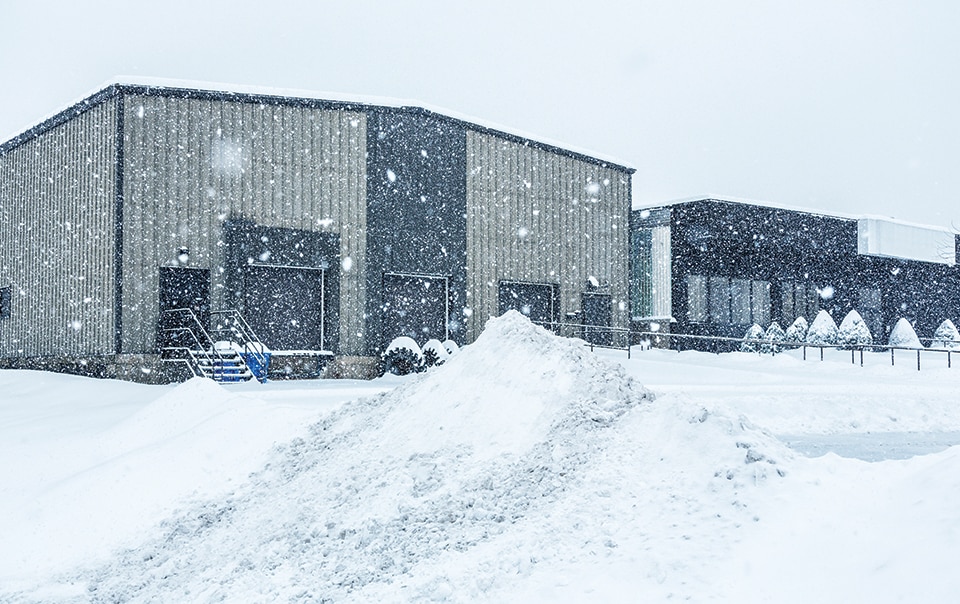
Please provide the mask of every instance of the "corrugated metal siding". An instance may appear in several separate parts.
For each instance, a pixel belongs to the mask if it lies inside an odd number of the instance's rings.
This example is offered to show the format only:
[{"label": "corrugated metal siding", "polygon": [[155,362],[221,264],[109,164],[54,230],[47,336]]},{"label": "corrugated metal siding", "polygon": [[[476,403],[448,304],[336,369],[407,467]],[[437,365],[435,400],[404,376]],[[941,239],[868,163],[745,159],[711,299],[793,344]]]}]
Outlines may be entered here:
[{"label": "corrugated metal siding", "polygon": [[114,348],[114,228],[116,100],[110,100],[0,156],[0,286],[12,286],[12,317],[0,321],[0,356],[47,356],[69,354],[111,354]]},{"label": "corrugated metal siding", "polygon": [[627,240],[629,233],[630,177],[622,171],[591,164],[566,156],[508,141],[492,135],[467,131],[467,243],[468,339],[472,340],[478,335],[487,319],[497,314],[497,292],[500,279],[552,283],[560,285],[561,314],[579,310],[588,278],[594,276],[613,297],[613,325],[626,328],[628,317],[627,288]]},{"label": "corrugated metal siding", "polygon": [[124,248],[124,352],[145,352],[154,350],[158,308],[158,267],[174,264],[178,247],[190,248],[190,265],[212,269],[212,308],[222,309],[224,281],[217,268],[224,264],[223,221],[241,218],[264,226],[335,232],[341,236],[341,258],[351,258],[352,267],[341,274],[340,327],[340,353],[353,354],[364,349],[363,331],[366,201],[366,116],[361,113],[303,107],[169,97],[132,95],[125,98]]}]

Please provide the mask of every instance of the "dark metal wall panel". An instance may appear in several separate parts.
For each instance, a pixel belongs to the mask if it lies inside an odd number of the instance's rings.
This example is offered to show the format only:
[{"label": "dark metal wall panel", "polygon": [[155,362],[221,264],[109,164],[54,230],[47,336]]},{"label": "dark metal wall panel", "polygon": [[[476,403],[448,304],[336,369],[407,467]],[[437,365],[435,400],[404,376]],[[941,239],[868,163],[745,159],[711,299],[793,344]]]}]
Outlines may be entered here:
[{"label": "dark metal wall panel", "polygon": [[74,354],[111,354],[114,350],[114,234],[116,98],[100,99],[95,107],[72,111],[70,118],[48,123],[5,145],[0,160],[0,286],[12,286],[11,317],[0,322],[0,356],[44,356]]},{"label": "dark metal wall panel", "polygon": [[363,311],[365,307],[364,276],[366,268],[366,116],[361,113],[292,104],[262,104],[215,97],[189,98],[149,94],[125,97],[124,254],[124,310],[133,319],[124,321],[123,352],[150,352],[155,338],[157,311],[156,287],[158,266],[175,264],[177,248],[188,247],[191,265],[212,268],[212,306],[218,310],[236,303],[225,295],[226,249],[223,225],[230,220],[245,220],[260,226],[329,233],[339,237],[339,255],[331,270],[340,272],[339,353],[356,355],[365,349]]},{"label": "dark metal wall panel", "polygon": [[916,324],[918,334],[929,337],[942,319],[957,320],[960,316],[960,268],[940,264],[858,255],[857,250],[857,224],[855,220],[811,213],[715,200],[703,200],[672,205],[671,244],[674,317],[679,321],[673,328],[676,332],[741,337],[744,326],[688,322],[686,279],[688,275],[718,276],[740,279],[764,280],[770,282],[771,320],[785,323],[790,321],[782,316],[780,301],[784,282],[805,282],[831,294],[818,297],[817,304],[830,312],[837,322],[860,304],[861,290],[867,288],[880,289],[882,302],[881,317],[882,332],[873,335],[884,342],[897,318],[906,317]]},{"label": "dark metal wall panel", "polygon": [[630,204],[630,172],[614,166],[604,166],[522,144],[486,133],[467,131],[467,281],[468,301],[467,340],[472,340],[480,333],[486,320],[498,313],[498,284],[501,280],[555,283],[560,289],[561,315],[581,310],[581,297],[591,277],[600,283],[602,291],[611,295],[613,306],[613,326],[626,327],[628,319],[627,284],[627,246]]},{"label": "dark metal wall panel", "polygon": [[[383,275],[389,273],[435,276],[449,278],[449,314],[447,318],[450,337],[464,344],[463,309],[466,304],[466,196],[465,155],[466,135],[461,124],[426,114],[383,110],[368,115],[368,256],[371,269],[368,273],[367,330],[388,339],[393,330],[384,326]],[[390,341],[371,342],[370,353],[376,353]]]}]

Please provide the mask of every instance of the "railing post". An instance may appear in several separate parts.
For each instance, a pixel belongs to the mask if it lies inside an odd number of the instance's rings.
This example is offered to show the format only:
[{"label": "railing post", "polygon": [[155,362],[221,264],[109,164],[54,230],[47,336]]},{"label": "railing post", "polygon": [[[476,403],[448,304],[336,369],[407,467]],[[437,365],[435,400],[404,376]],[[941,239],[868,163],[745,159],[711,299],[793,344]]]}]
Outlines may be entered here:
[{"label": "railing post", "polygon": [[860,349],[860,366],[863,367],[864,359],[864,351],[862,347]]},{"label": "railing post", "polygon": [[820,354],[820,360],[823,361],[824,359],[824,348],[823,346],[819,346]]},{"label": "railing post", "polygon": [[891,365],[894,366],[895,364],[895,350],[894,348],[890,348],[891,358]]},{"label": "railing post", "polygon": [[805,362],[807,358],[806,349],[807,348],[805,344],[802,347],[803,357],[803,359]]},{"label": "railing post", "polygon": [[921,368],[921,366],[920,351],[918,348],[917,353],[917,368],[919,372]]},{"label": "railing post", "polygon": [[851,364],[855,364],[855,349],[853,348],[851,348]]},{"label": "railing post", "polygon": [[950,368],[952,367],[951,362],[951,352],[948,348],[947,352],[948,368]]}]

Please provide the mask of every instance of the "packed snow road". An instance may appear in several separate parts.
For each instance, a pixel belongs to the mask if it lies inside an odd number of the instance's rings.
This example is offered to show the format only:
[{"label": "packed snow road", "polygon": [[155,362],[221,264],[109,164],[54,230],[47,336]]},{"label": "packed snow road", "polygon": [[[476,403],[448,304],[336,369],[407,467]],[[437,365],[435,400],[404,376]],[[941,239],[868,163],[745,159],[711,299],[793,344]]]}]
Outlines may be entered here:
[{"label": "packed snow road", "polygon": [[960,429],[960,370],[851,365],[842,358],[806,362],[787,354],[775,356],[650,351],[589,353],[581,344],[553,337],[514,314],[491,322],[481,338],[443,366],[422,375],[362,382],[284,382],[223,387],[200,379],[176,386],[155,387],[20,371],[0,371],[0,460],[0,508],[0,602],[319,601],[581,602],[598,601],[954,602],[960,585],[951,565],[960,555],[960,447],[900,460],[908,451],[874,443],[925,439],[943,448]]}]

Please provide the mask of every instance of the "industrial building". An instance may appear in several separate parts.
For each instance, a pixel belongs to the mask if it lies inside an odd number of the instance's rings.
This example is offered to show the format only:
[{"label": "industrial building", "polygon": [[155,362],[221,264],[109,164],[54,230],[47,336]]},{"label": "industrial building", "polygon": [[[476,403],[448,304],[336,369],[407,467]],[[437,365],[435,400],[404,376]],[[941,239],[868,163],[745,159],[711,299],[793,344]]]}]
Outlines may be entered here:
[{"label": "industrial building", "polygon": [[199,359],[170,351],[209,348],[225,324],[232,330],[224,337],[255,341],[273,352],[274,367],[310,374],[317,358],[330,356],[337,375],[371,375],[381,350],[397,335],[471,343],[488,318],[514,307],[543,322],[574,314],[596,324],[626,327],[631,167],[437,111],[400,103],[318,98],[314,95],[149,82],[114,83],[0,145],[0,366],[41,368],[150,381],[173,379]]},{"label": "industrial building", "polygon": [[943,319],[960,320],[960,237],[951,231],[878,217],[848,217],[720,199],[696,199],[633,211],[631,219],[631,310],[633,330],[646,331],[652,327],[676,334],[741,337],[754,322],[766,328],[773,320],[785,328],[801,315],[811,322],[820,309],[828,310],[838,323],[853,308],[860,313],[877,341],[885,342],[895,322],[903,316],[911,321],[920,335],[929,337]]}]

